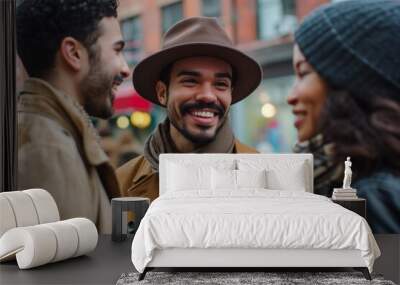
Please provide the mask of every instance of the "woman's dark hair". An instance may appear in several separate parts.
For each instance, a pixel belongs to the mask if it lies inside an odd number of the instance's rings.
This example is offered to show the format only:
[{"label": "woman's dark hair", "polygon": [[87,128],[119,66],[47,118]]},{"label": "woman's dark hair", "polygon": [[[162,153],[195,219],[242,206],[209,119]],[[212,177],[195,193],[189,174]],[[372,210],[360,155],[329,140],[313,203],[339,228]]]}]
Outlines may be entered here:
[{"label": "woman's dark hair", "polygon": [[328,142],[333,142],[335,146],[335,161],[339,163],[344,161],[347,156],[351,157],[357,178],[369,175],[375,170],[379,168],[384,168],[400,175],[400,103],[385,96],[378,94],[369,98],[362,99],[345,91],[332,91],[328,94],[326,103],[322,112],[321,130],[325,140]]},{"label": "woman's dark hair", "polygon": [[89,51],[89,56],[93,56],[94,51],[90,49],[96,42],[101,33],[98,27],[98,23],[105,17],[117,17],[118,0],[23,0],[17,7],[17,45],[18,53],[29,75],[36,77],[42,77],[46,75],[54,65],[55,56],[63,39],[69,36],[74,38],[81,42]]}]

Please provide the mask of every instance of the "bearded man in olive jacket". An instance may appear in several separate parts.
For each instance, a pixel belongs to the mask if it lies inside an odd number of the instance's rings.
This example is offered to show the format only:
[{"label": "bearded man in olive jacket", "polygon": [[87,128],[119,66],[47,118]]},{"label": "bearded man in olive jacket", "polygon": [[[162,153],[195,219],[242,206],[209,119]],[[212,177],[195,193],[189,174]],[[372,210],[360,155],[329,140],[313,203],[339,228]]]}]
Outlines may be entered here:
[{"label": "bearded man in olive jacket", "polygon": [[123,42],[117,16],[117,0],[100,1],[94,0],[71,0],[67,1],[55,0],[24,1],[17,8],[17,27],[18,53],[30,77],[25,83],[18,99],[18,189],[42,188],[48,191],[54,198],[59,210],[61,219],[67,219],[75,217],[85,217],[93,221],[101,233],[111,233],[111,211],[110,198],[120,196],[120,192],[114,171],[106,155],[99,145],[99,138],[89,118],[93,116],[106,119],[112,115],[112,102],[115,96],[115,89],[130,72],[126,62],[122,56]]},{"label": "bearded man in olive jacket", "polygon": [[261,67],[253,59],[236,49],[224,30],[215,18],[196,17],[186,19],[176,24],[166,33],[164,37],[162,50],[146,58],[137,65],[133,74],[134,87],[142,97],[166,108],[167,118],[148,139],[145,145],[144,155],[137,157],[117,169],[117,176],[124,195],[129,196],[141,196],[154,200],[159,194],[158,158],[161,153],[253,153],[257,150],[240,143],[234,136],[230,126],[228,117],[230,106],[248,96],[259,84],[262,78]]}]

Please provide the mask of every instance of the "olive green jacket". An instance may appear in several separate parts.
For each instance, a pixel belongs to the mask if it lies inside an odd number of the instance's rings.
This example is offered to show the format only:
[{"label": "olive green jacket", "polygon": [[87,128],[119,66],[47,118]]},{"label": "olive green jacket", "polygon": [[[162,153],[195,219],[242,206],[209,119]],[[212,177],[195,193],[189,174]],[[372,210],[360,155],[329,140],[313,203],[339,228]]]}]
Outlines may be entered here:
[{"label": "olive green jacket", "polygon": [[75,217],[86,217],[94,222],[101,233],[111,233],[111,211],[110,198],[120,196],[119,189],[114,170],[108,160],[107,156],[99,145],[98,136],[86,113],[76,100],[62,93],[43,80],[31,78],[26,81],[18,99],[18,189],[42,188],[48,191],[54,198],[59,210],[61,219],[67,219]]},{"label": "olive green jacket", "polygon": [[[130,196],[147,197],[152,201],[159,196],[159,179],[158,172],[153,171],[150,164],[143,155],[142,155],[128,162],[117,169],[117,176],[123,196]],[[235,140],[234,153],[256,153],[258,152],[254,149]]]}]

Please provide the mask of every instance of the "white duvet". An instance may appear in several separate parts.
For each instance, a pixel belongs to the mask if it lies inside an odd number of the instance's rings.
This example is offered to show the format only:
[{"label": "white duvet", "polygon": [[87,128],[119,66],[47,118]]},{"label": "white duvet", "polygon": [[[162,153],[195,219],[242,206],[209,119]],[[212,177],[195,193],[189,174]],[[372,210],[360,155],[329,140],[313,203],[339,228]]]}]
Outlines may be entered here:
[{"label": "white duvet", "polygon": [[381,254],[367,222],[362,217],[334,203],[325,197],[305,192],[252,189],[230,192],[218,192],[218,197],[213,193],[209,195],[203,191],[200,196],[198,191],[173,192],[165,194],[155,200],[141,222],[132,244],[132,261],[136,269],[141,273],[152,258],[155,249],[176,248],[226,248],[323,249],[359,249],[363,258],[371,273],[374,261]]}]

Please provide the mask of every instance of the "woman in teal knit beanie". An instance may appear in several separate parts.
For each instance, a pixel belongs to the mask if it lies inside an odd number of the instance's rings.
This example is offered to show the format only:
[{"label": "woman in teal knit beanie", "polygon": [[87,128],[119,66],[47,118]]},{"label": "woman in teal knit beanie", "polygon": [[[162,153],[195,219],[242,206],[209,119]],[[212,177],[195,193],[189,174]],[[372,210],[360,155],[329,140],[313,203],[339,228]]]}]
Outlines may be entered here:
[{"label": "woman in teal knit beanie", "polygon": [[293,106],[296,127],[298,132],[298,142],[295,147],[295,152],[309,152],[314,154],[314,185],[315,193],[331,197],[333,187],[340,187],[343,180],[343,163],[349,155],[353,163],[353,181],[352,186],[358,190],[358,196],[367,199],[367,219],[374,233],[400,233],[400,0],[350,0],[324,6],[316,10],[305,19],[295,34],[295,43],[293,61],[296,79],[293,89],[288,98],[288,103]]}]

